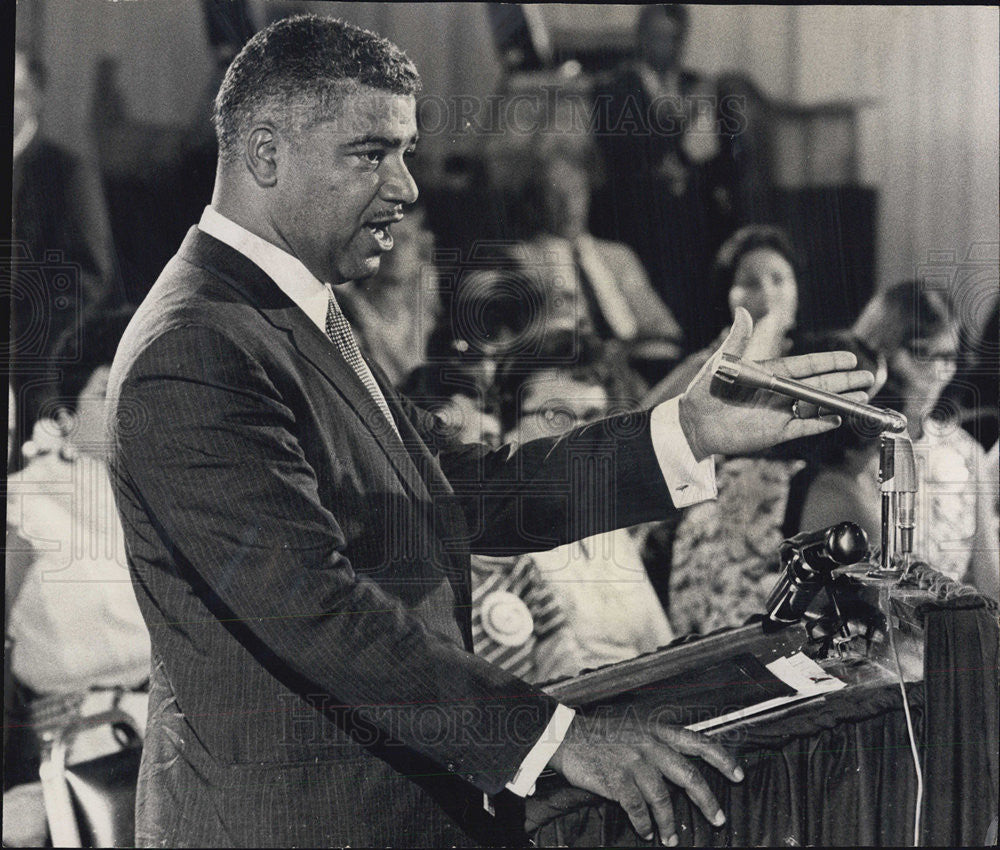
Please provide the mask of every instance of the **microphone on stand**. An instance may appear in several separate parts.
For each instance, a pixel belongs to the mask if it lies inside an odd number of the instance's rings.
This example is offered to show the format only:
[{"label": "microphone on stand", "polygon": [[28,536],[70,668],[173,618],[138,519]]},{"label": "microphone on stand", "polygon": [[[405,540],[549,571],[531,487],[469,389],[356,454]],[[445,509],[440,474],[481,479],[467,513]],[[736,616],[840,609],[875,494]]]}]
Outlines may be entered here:
[{"label": "microphone on stand", "polygon": [[909,565],[909,556],[913,550],[917,480],[912,442],[906,434],[884,434],[880,435],[880,454],[879,477],[881,496],[881,526],[882,544],[880,568],[883,573],[890,573],[901,570],[905,573]]},{"label": "microphone on stand", "polygon": [[821,588],[831,580],[831,573],[838,567],[857,563],[867,556],[868,550],[868,539],[864,529],[852,522],[842,522],[818,531],[804,532],[786,540],[779,546],[779,557],[782,568],[781,576],[768,597],[766,608],[768,619],[787,626],[800,620]]},{"label": "microphone on stand", "polygon": [[804,383],[770,373],[757,364],[727,353],[723,354],[715,373],[722,381],[775,392],[853,418],[863,423],[881,429],[879,478],[881,494],[882,540],[880,567],[875,573],[893,575],[906,571],[913,544],[917,479],[912,443],[907,433],[907,418],[894,411],[851,401],[836,394],[816,389]]}]

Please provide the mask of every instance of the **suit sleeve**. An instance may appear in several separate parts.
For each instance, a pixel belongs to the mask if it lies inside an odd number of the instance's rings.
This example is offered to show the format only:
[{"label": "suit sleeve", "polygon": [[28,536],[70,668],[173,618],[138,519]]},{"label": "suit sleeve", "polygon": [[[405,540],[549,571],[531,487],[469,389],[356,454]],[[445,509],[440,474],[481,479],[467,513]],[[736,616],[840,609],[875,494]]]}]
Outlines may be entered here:
[{"label": "suit sleeve", "polygon": [[431,445],[439,451],[439,461],[467,523],[469,537],[461,542],[477,554],[502,556],[542,551],[619,528],[663,519],[675,509],[652,442],[649,411],[630,412],[608,417],[561,434],[490,450],[484,446],[433,441],[448,429],[432,426],[433,416],[404,401],[415,424]]},{"label": "suit sleeve", "polygon": [[[296,418],[261,365],[219,331],[194,325],[165,331],[141,353],[119,387],[112,424],[114,485],[137,494],[156,532],[173,548],[173,562],[212,609],[238,619],[280,663],[400,742],[424,754],[491,794],[503,789],[547,725],[557,702],[430,631],[397,600],[351,567],[335,506],[320,503],[316,477],[296,437]],[[427,736],[428,712],[440,714],[435,720],[458,734]]]}]

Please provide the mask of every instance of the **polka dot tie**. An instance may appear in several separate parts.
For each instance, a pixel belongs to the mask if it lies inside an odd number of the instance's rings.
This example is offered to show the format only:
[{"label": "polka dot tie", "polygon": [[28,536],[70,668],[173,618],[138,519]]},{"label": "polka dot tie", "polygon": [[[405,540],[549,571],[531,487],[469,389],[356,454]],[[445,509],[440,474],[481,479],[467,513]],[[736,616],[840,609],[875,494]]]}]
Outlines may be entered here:
[{"label": "polka dot tie", "polygon": [[329,296],[325,327],[326,334],[360,379],[376,403],[397,437],[402,440],[387,403],[371,371],[363,358],[349,323],[331,291]]}]

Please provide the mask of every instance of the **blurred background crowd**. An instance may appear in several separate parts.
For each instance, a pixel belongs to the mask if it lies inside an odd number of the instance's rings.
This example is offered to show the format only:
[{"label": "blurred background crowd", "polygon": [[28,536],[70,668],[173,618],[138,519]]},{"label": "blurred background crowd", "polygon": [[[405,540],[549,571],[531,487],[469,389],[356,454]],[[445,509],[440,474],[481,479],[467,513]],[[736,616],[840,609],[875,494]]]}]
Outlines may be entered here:
[{"label": "blurred background crowd", "polygon": [[[36,843],[47,828],[37,781],[40,757],[69,718],[123,709],[141,736],[149,644],[129,583],[120,531],[103,465],[102,404],[108,369],[129,316],[211,197],[215,160],[210,105],[229,60],[257,29],[292,12],[318,10],[376,30],[409,51],[425,79],[418,105],[422,136],[413,169],[422,197],[393,230],[395,246],[373,279],[343,285],[336,294],[365,351],[407,395],[441,415],[441,427],[463,438],[496,444],[560,431],[611,412],[646,406],[682,392],[722,338],[736,306],[746,306],[756,323],[748,357],[759,359],[825,348],[848,348],[878,377],[874,402],[907,414],[920,476],[916,552],[936,569],[995,598],[998,584],[997,500],[998,252],[997,9],[982,7],[733,7],[264,2],[260,0],[106,3],[33,1],[18,4],[14,63],[13,224],[8,285],[11,309],[5,636],[5,843]],[[547,681],[653,650],[679,636],[738,625],[760,611],[777,574],[777,545],[787,536],[851,518],[879,545],[877,436],[847,425],[830,436],[759,456],[717,459],[719,497],[666,521],[519,558],[473,559],[475,651],[533,681]],[[78,742],[77,760],[109,751],[95,730],[92,746]]]}]

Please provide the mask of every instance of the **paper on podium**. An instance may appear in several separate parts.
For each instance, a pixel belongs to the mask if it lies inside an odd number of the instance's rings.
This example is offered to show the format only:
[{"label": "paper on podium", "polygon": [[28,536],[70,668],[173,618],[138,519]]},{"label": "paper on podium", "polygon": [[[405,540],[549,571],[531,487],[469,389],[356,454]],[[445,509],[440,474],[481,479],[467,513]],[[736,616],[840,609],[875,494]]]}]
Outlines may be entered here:
[{"label": "paper on podium", "polygon": [[698,722],[685,726],[692,731],[704,731],[790,704],[842,689],[846,686],[845,682],[825,672],[817,663],[800,651],[789,656],[779,658],[765,665],[768,671],[796,692],[776,697]]}]

